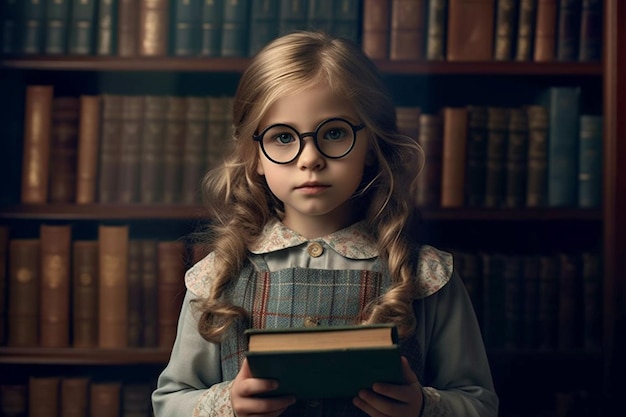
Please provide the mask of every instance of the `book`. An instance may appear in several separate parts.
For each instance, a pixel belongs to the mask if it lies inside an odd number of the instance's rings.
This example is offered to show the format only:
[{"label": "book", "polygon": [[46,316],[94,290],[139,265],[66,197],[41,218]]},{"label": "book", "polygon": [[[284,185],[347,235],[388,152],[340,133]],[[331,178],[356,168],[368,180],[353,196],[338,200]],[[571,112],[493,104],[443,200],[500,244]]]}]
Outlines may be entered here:
[{"label": "book", "polygon": [[140,95],[138,96],[124,95],[122,100],[121,128],[119,165],[117,191],[117,201],[126,204],[139,202],[140,161],[141,155],[141,146],[143,123],[142,117],[144,113],[144,97]]},{"label": "book", "polygon": [[538,341],[540,324],[539,319],[539,281],[540,259],[539,255],[526,255],[523,260],[523,267],[522,312],[522,340],[521,347],[529,349],[534,349],[538,347]]},{"label": "book", "polygon": [[460,207],[464,206],[465,188],[466,151],[467,141],[467,108],[461,107],[456,108],[452,107],[444,107],[443,112],[443,134],[442,157],[441,190],[441,207]]},{"label": "book", "polygon": [[8,347],[37,347],[39,343],[39,322],[40,306],[39,302],[40,292],[40,239],[11,239],[9,243],[9,269],[8,284],[9,288],[7,321],[8,327]]},{"label": "book", "polygon": [[602,130],[603,117],[599,115],[587,115],[580,115],[579,136],[578,165],[578,207],[599,207],[602,203],[602,153],[603,149]]},{"label": "book", "polygon": [[533,56],[532,54],[533,50],[535,26],[536,0],[519,0],[519,6],[517,20],[517,27],[515,45],[515,61],[530,61]]},{"label": "book", "polygon": [[151,393],[153,389],[148,383],[126,383],[122,385],[121,392],[121,416],[126,417],[150,417],[152,413],[150,398]]},{"label": "book", "polygon": [[76,176],[76,204],[89,204],[96,202],[96,189],[98,169],[98,162],[100,135],[101,101],[100,96],[94,95],[82,95],[80,98],[80,109],[78,133],[78,140]]},{"label": "book", "polygon": [[119,417],[121,414],[121,394],[122,386],[121,382],[111,381],[113,382],[93,382],[90,384],[89,403],[89,416],[94,417]]},{"label": "book", "polygon": [[514,40],[514,36],[516,32],[517,4],[517,0],[497,0],[495,24],[495,35],[494,58],[497,61],[508,61],[512,59]]},{"label": "book", "polygon": [[128,243],[128,337],[128,347],[135,348],[143,346],[142,336],[143,330],[143,285],[141,271],[142,264],[141,257],[141,241],[137,239],[130,239]]},{"label": "book", "polygon": [[559,7],[557,20],[556,53],[556,59],[560,61],[578,61],[578,49],[580,36],[581,0],[559,0]]},{"label": "book", "polygon": [[138,44],[138,52],[139,56],[163,56],[167,55],[168,51],[170,7],[170,0],[140,0],[139,4],[137,40]]},{"label": "book", "polygon": [[508,128],[508,137],[505,161],[505,169],[506,177],[504,189],[504,206],[510,208],[516,208],[525,206],[526,189],[527,167],[528,129],[527,115],[525,109],[519,107],[510,109],[509,113]]},{"label": "book", "polygon": [[103,348],[126,348],[128,344],[128,249],[129,231],[127,225],[100,225],[98,229],[98,248],[99,252],[98,259],[99,271],[98,278],[98,347]]},{"label": "book", "polygon": [[22,15],[23,9],[23,2],[20,0],[5,0],[2,4],[1,9],[3,18],[0,21],[0,34],[1,38],[0,53],[7,55],[15,55],[19,53],[20,43],[20,30],[23,19]]},{"label": "book", "polygon": [[249,12],[251,0],[224,0],[222,17],[220,55],[226,57],[246,57],[248,54],[248,45],[249,29],[248,24]]},{"label": "book", "polygon": [[389,59],[394,60],[422,60],[424,56],[425,23],[425,4],[424,0],[391,0],[391,7]]},{"label": "book", "polygon": [[141,241],[141,263],[142,303],[142,319],[143,325],[141,338],[144,347],[156,347],[158,344],[158,278],[157,255],[157,240],[145,239]]},{"label": "book", "polygon": [[487,137],[486,160],[485,195],[484,206],[489,207],[503,207],[505,188],[505,179],[508,138],[508,127],[509,109],[502,107],[489,107],[487,110],[488,114],[487,119]]},{"label": "book", "polygon": [[162,202],[170,204],[180,202],[182,181],[183,163],[183,154],[185,138],[185,126],[186,102],[184,97],[172,96],[168,96],[165,118],[166,121],[163,142],[163,151],[164,155],[163,159],[162,194]]},{"label": "book", "polygon": [[164,159],[164,154],[163,150],[165,134],[167,103],[167,98],[163,96],[149,95],[144,97],[144,104],[143,127],[141,134],[141,149],[139,163],[140,178],[139,181],[139,201],[144,204],[160,202],[162,198],[162,191]]},{"label": "book", "polygon": [[[357,0],[340,0],[332,2],[333,8],[331,12],[331,33],[335,36],[344,38],[352,41],[358,43],[360,39],[360,31],[359,31],[361,16],[361,1]],[[320,0],[323,3],[327,0]]]},{"label": "book", "polygon": [[0,346],[5,345],[7,332],[6,323],[7,316],[8,288],[8,276],[7,272],[8,262],[9,240],[9,226],[0,226]]},{"label": "book", "polygon": [[278,25],[279,35],[280,36],[293,32],[306,29],[307,27],[308,13],[307,0],[280,0]]},{"label": "book", "polygon": [[98,181],[98,202],[103,203],[110,203],[115,202],[118,194],[118,179],[120,163],[120,159],[122,114],[122,108],[123,96],[119,95],[114,95],[106,94],[102,96],[102,118],[100,138],[100,147]]},{"label": "book", "polygon": [[[557,261],[559,265],[558,288],[559,297],[557,314],[558,328],[557,345],[559,349],[564,350],[578,348],[582,348],[582,332],[584,328],[583,303],[582,304],[583,288],[581,270],[581,265],[578,256],[570,253],[557,253]],[[583,323],[582,327],[579,323]]]},{"label": "book", "polygon": [[44,47],[44,53],[51,55],[62,55],[66,53],[70,8],[70,0],[47,0],[45,6],[45,24]]},{"label": "book", "polygon": [[94,240],[76,240],[71,243],[73,247],[72,293],[72,346],[78,348],[96,348],[98,343],[98,242]]},{"label": "book", "polygon": [[72,5],[71,18],[69,30],[70,31],[68,52],[73,55],[89,55],[93,52],[95,43],[96,13],[98,4],[98,0],[73,0]]},{"label": "book", "polygon": [[[328,34],[332,33],[333,3],[325,0],[307,0],[306,30],[313,31],[323,32]],[[334,2],[338,4],[343,2]]]},{"label": "book", "polygon": [[556,349],[558,341],[558,321],[559,299],[559,266],[557,257],[550,255],[542,255],[539,259],[538,305],[537,313],[538,315],[538,332],[537,336],[538,348],[546,350]]},{"label": "book", "polygon": [[526,207],[541,207],[546,205],[547,201],[547,166],[548,138],[549,120],[547,107],[539,105],[527,106],[528,133],[527,170],[526,193]]},{"label": "book", "polygon": [[96,29],[96,54],[106,56],[116,54],[117,36],[117,10],[118,0],[99,0],[98,7]]},{"label": "book", "polygon": [[185,133],[182,159],[183,163],[182,169],[181,200],[183,204],[195,204],[200,203],[200,186],[206,168],[205,159],[205,143],[208,113],[207,108],[207,101],[205,97],[190,97],[185,98],[186,102],[185,123]]},{"label": "book", "polygon": [[439,207],[441,200],[442,160],[443,140],[443,130],[441,116],[433,114],[420,114],[420,118],[418,142],[424,152],[424,166],[417,178],[418,183],[417,190],[417,202],[418,207]]},{"label": "book", "polygon": [[2,383],[0,386],[0,415],[8,417],[26,417],[28,409],[27,403],[28,403],[27,387],[25,383],[15,383],[11,384],[7,383]]},{"label": "book", "polygon": [[158,315],[157,327],[158,341],[158,347],[171,348],[175,340],[178,318],[185,291],[184,283],[185,267],[185,243],[181,240],[175,241],[161,241],[157,243],[157,269],[158,273],[157,277]]},{"label": "book", "polygon": [[278,381],[279,387],[275,390],[264,394],[268,396],[294,395],[299,399],[314,398],[331,398],[354,397],[360,389],[369,388],[374,382],[403,383],[404,379],[402,372],[397,332],[395,326],[384,324],[377,325],[325,326],[295,328],[249,329],[244,332],[248,342],[248,349],[245,353],[253,377],[274,379]]},{"label": "book", "polygon": [[428,60],[441,61],[445,59],[446,23],[447,23],[447,0],[429,0],[427,1],[426,46],[426,59]]},{"label": "book", "polygon": [[55,203],[74,203],[76,198],[77,162],[79,118],[79,99],[75,97],[54,97],[52,111],[52,126],[49,163],[50,168],[49,177],[49,201]]},{"label": "book", "polygon": [[390,0],[365,0],[363,4],[361,45],[364,52],[370,59],[387,59],[389,55],[390,4]]},{"label": "book", "polygon": [[60,417],[87,417],[88,409],[89,386],[90,382],[89,378],[83,377],[65,377],[61,379],[60,398]]},{"label": "book", "polygon": [[23,21],[21,25],[22,30],[21,39],[21,53],[26,54],[39,54],[43,52],[43,39],[46,27],[46,14],[45,10],[46,2],[43,0],[25,0],[23,6]]},{"label": "book", "polygon": [[60,386],[60,377],[35,377],[31,376],[28,381],[28,403],[29,417],[59,417]]},{"label": "book", "polygon": [[533,53],[533,60],[541,62],[551,61],[555,60],[556,56],[557,19],[558,7],[558,0],[537,0],[536,11],[534,48]]},{"label": "book", "polygon": [[583,62],[592,61],[600,61],[602,53],[602,10],[603,4],[602,0],[582,0],[579,47],[578,52],[578,60]]},{"label": "book", "polygon": [[71,238],[72,230],[71,225],[67,224],[56,225],[40,224],[40,259],[41,270],[40,293],[40,347],[70,347],[70,285],[71,263]]},{"label": "book", "polygon": [[199,51],[200,27],[201,7],[204,2],[201,0],[173,0],[173,7],[172,32],[171,36],[172,42],[171,53],[175,56],[196,56]]},{"label": "book", "polygon": [[465,195],[466,204],[470,207],[483,207],[485,200],[486,167],[487,163],[487,147],[488,137],[487,124],[488,114],[487,107],[472,105],[467,107],[468,117],[467,152],[466,165],[466,174]]},{"label": "book", "polygon": [[201,16],[201,33],[200,56],[219,56],[221,52],[222,26],[223,7],[224,0],[214,0],[212,1],[203,1]]},{"label": "book", "polygon": [[597,349],[602,346],[603,336],[602,318],[603,316],[603,287],[602,282],[603,276],[601,256],[597,253],[589,251],[581,253],[581,273],[582,277],[583,309],[583,331],[582,339],[583,347],[587,349]]},{"label": "book", "polygon": [[447,60],[452,61],[490,61],[493,56],[495,0],[449,0],[448,5],[447,50]]},{"label": "book", "polygon": [[504,343],[505,347],[513,349],[521,346],[523,333],[523,257],[515,255],[508,255],[504,257],[502,278],[504,281],[504,300],[505,330]]},{"label": "book", "polygon": [[49,164],[53,93],[53,87],[46,85],[28,85],[26,89],[26,97],[24,117],[21,199],[21,203],[32,204],[42,204],[47,202],[48,198]]},{"label": "book", "polygon": [[250,56],[254,55],[262,49],[265,45],[278,36],[278,32],[279,0],[259,0],[251,2],[249,45],[248,51]]},{"label": "book", "polygon": [[139,9],[140,5],[138,0],[118,0],[116,19],[115,18],[117,33],[117,53],[119,56],[130,57],[136,56],[139,48],[139,33],[138,29],[139,17]]}]

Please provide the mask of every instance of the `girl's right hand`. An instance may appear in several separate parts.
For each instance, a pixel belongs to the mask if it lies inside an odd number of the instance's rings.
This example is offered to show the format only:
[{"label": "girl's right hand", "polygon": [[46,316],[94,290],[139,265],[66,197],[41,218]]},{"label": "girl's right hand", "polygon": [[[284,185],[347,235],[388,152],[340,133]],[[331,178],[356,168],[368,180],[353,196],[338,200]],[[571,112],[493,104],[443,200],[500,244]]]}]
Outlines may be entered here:
[{"label": "girl's right hand", "polygon": [[266,416],[271,417],[278,416],[284,412],[287,407],[295,403],[295,397],[289,396],[266,398],[259,398],[254,395],[256,395],[276,389],[279,385],[275,380],[255,378],[252,376],[246,359],[244,359],[241,369],[234,380],[230,390],[231,404],[236,417],[259,416]]}]

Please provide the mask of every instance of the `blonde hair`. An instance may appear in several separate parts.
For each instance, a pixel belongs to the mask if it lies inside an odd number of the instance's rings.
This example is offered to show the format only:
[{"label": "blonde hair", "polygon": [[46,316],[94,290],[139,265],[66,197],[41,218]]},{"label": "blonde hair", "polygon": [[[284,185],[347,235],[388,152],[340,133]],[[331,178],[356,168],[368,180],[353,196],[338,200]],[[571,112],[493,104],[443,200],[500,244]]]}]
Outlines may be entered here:
[{"label": "blonde hair", "polygon": [[216,253],[213,283],[208,297],[198,300],[201,316],[199,331],[206,340],[217,342],[234,320],[248,317],[244,308],[232,305],[224,296],[225,290],[238,275],[248,256],[247,247],[258,237],[266,223],[274,216],[281,218],[283,211],[282,203],[272,195],[263,177],[256,173],[259,151],[258,144],[251,139],[267,109],[282,96],[303,90],[319,82],[325,82],[336,93],[348,99],[366,128],[370,150],[376,159],[374,167],[366,167],[362,184],[354,198],[362,200],[367,210],[363,218],[377,240],[380,257],[386,264],[392,280],[391,288],[367,308],[365,322],[392,322],[398,325],[400,336],[405,337],[413,332],[415,323],[411,304],[415,293],[414,275],[416,270],[414,248],[408,227],[415,210],[415,180],[423,161],[421,149],[415,140],[397,132],[395,106],[375,66],[356,45],[348,41],[313,32],[297,32],[274,40],[255,56],[241,78],[235,95],[233,111],[233,149],[223,165],[209,172],[203,182],[204,196],[211,213],[210,247]]}]

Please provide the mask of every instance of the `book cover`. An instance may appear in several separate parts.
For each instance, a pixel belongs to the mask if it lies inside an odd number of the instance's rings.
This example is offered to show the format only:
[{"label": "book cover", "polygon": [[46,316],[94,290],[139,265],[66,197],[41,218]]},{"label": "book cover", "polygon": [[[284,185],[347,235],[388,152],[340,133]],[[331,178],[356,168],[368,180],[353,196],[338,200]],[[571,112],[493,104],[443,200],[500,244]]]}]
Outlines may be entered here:
[{"label": "book cover", "polygon": [[460,207],[464,206],[465,188],[466,151],[467,143],[467,108],[461,107],[458,108],[448,107],[443,108],[443,137],[442,160],[441,187],[441,207]]},{"label": "book cover", "polygon": [[483,207],[485,202],[486,175],[488,134],[487,127],[488,114],[487,107],[472,105],[468,107],[468,132],[467,136],[466,181],[465,188],[466,202],[469,207]]},{"label": "book cover", "polygon": [[248,56],[249,19],[250,0],[224,0],[221,30],[222,28],[221,38],[220,55],[226,57],[244,57]]},{"label": "book cover", "polygon": [[11,239],[9,243],[9,269],[8,284],[9,288],[7,321],[8,329],[8,347],[37,347],[39,343],[40,285],[40,239]]},{"label": "book cover", "polygon": [[535,25],[535,19],[537,0],[519,0],[519,7],[517,19],[517,27],[515,43],[515,61],[530,61],[533,56],[533,52]]},{"label": "book cover", "polygon": [[21,202],[28,204],[42,204],[47,202],[48,198],[49,165],[52,117],[53,87],[45,85],[31,85],[26,87],[26,98],[24,116],[23,152],[22,169]]},{"label": "book cover", "polygon": [[121,414],[121,398],[122,382],[93,382],[90,384],[89,405],[89,415],[92,417],[119,417]]},{"label": "book cover", "polygon": [[138,48],[138,54],[141,56],[165,56],[168,52],[169,30],[170,8],[169,0],[140,0],[139,4],[138,23],[139,27],[137,36]]},{"label": "book cover", "polygon": [[577,61],[579,56],[578,49],[580,37],[581,0],[559,0],[559,7],[557,21],[557,31],[556,58],[560,61]]},{"label": "book cover", "polygon": [[71,14],[69,42],[68,52],[73,55],[89,55],[93,52],[95,43],[96,13],[98,4],[98,0],[73,0]]},{"label": "book cover", "polygon": [[166,130],[167,98],[163,96],[149,95],[144,97],[144,103],[143,128],[141,134],[141,140],[139,162],[140,179],[139,194],[139,201],[143,204],[147,204],[161,202],[162,198],[163,184],[164,151],[163,150],[165,134]]},{"label": "book cover", "polygon": [[121,415],[124,417],[148,417],[152,415],[152,410],[150,398],[153,388],[147,383],[126,383],[122,385],[121,392]]},{"label": "book cover", "polygon": [[143,285],[141,271],[142,264],[141,255],[141,241],[137,239],[130,239],[128,243],[128,337],[128,347],[135,348],[143,346],[142,334],[143,332]]},{"label": "book cover", "polygon": [[177,56],[195,56],[199,54],[200,26],[201,8],[204,0],[174,0],[173,3],[172,41],[172,55]]},{"label": "book cover", "polygon": [[523,269],[522,322],[522,337],[521,347],[529,349],[536,349],[539,343],[538,341],[540,324],[539,319],[539,283],[540,257],[537,255],[526,255],[523,260]]},{"label": "book cover", "polygon": [[23,15],[23,0],[5,0],[1,5],[2,17],[0,20],[0,33],[1,39],[0,50],[2,54],[9,55],[17,55],[20,51],[20,32],[21,26],[24,20]]},{"label": "book cover", "polygon": [[24,383],[15,383],[11,384],[7,383],[2,383],[0,386],[0,415],[15,417],[26,417],[28,409],[28,402],[27,385]]},{"label": "book cover", "polygon": [[557,257],[550,255],[541,255],[539,261],[539,271],[538,308],[537,312],[538,316],[538,332],[537,336],[538,348],[546,350],[556,349],[558,342],[558,322],[559,300],[559,266]]},{"label": "book cover", "polygon": [[60,55],[65,54],[67,49],[68,31],[70,11],[70,0],[47,0],[45,8],[46,19],[45,17],[46,26],[44,40],[44,53],[51,55]]},{"label": "book cover", "polygon": [[505,184],[506,162],[508,142],[508,129],[509,109],[502,107],[488,107],[487,130],[486,169],[485,188],[485,201],[484,203],[486,207],[502,207],[504,202]]},{"label": "book cover", "polygon": [[494,28],[495,0],[449,0],[448,7],[447,50],[447,60],[452,61],[489,61],[493,58]]},{"label": "book cover", "polygon": [[363,4],[361,45],[364,52],[370,59],[387,59],[389,56],[389,41],[390,19],[390,0],[365,0]]},{"label": "book cover", "polygon": [[534,50],[533,61],[545,62],[554,61],[556,57],[557,25],[558,0],[537,0],[536,11],[535,29]]},{"label": "book cover", "polygon": [[122,99],[121,127],[119,167],[117,190],[117,201],[126,204],[139,202],[140,165],[142,130],[143,130],[144,96],[138,96],[124,95]]},{"label": "book cover", "polygon": [[185,125],[185,133],[183,151],[182,183],[181,198],[182,203],[187,204],[196,204],[201,202],[200,186],[206,168],[205,159],[205,142],[206,135],[208,114],[207,109],[207,101],[205,97],[192,97],[190,96],[185,98],[186,102]]},{"label": "book cover", "polygon": [[142,333],[142,341],[144,347],[156,347],[158,343],[158,278],[157,255],[157,240],[146,239],[141,241],[141,263],[142,303],[142,320],[143,324]]},{"label": "book cover", "polygon": [[72,345],[77,348],[96,348],[98,343],[98,242],[94,240],[76,240],[72,242],[73,247],[72,294]]},{"label": "book cover", "polygon": [[186,102],[184,97],[172,96],[167,96],[167,107],[165,117],[166,121],[163,145],[163,166],[162,187],[163,193],[161,202],[169,204],[180,202],[181,195],[183,164],[183,153],[185,137],[185,124]]},{"label": "book cover", "polygon": [[77,162],[79,117],[79,99],[75,97],[54,97],[52,108],[52,126],[50,150],[49,195],[49,201],[55,203],[73,203],[76,199]]},{"label": "book cover", "polygon": [[201,19],[201,35],[200,56],[219,56],[221,52],[222,26],[224,1],[225,0],[213,0],[211,1],[203,1]]},{"label": "book cover", "polygon": [[280,0],[258,0],[251,3],[249,46],[249,55],[252,56],[261,50],[265,45],[278,36],[278,21]]},{"label": "book cover", "polygon": [[122,115],[122,106],[123,96],[119,95],[114,95],[106,94],[102,96],[102,119],[100,139],[99,171],[98,176],[98,202],[103,203],[112,203],[117,199],[118,191],[118,180],[120,164],[121,135]]},{"label": "book cover", "polygon": [[424,58],[425,20],[425,4],[424,0],[391,0],[391,7],[390,35],[389,58],[392,60],[420,60]]},{"label": "book cover", "polygon": [[549,119],[547,107],[538,105],[527,106],[528,132],[527,171],[526,194],[526,207],[541,207],[547,205],[548,140]]},{"label": "book cover", "polygon": [[588,251],[581,254],[581,265],[583,304],[583,333],[582,338],[583,347],[587,349],[596,349],[601,348],[603,340],[603,287],[602,283],[603,277],[601,254],[594,252]]},{"label": "book cover", "polygon": [[46,28],[46,13],[45,9],[46,4],[45,0],[25,0],[23,3],[23,24],[20,25],[22,29],[21,40],[21,53],[26,54],[39,54],[43,52],[43,40]]},{"label": "book cover", "polygon": [[586,208],[591,207],[600,207],[602,203],[602,157],[603,147],[602,128],[603,118],[599,115],[587,115],[580,115],[579,147],[578,156],[578,206]]},{"label": "book cover", "polygon": [[232,136],[231,133],[232,97],[224,97],[208,96],[208,112],[206,146],[206,163],[207,169],[212,169],[219,165],[222,161]]},{"label": "book cover", "polygon": [[119,56],[130,57],[137,55],[139,48],[139,12],[140,2],[137,0],[118,0],[117,8],[116,23],[117,34],[116,38],[117,42],[117,53]]},{"label": "book cover", "polygon": [[439,207],[441,200],[442,162],[443,138],[443,129],[441,116],[433,114],[420,114],[420,120],[418,142],[424,152],[425,161],[424,166],[417,179],[418,183],[417,190],[417,202],[418,207]]},{"label": "book cover", "polygon": [[165,348],[172,348],[176,334],[177,323],[185,291],[184,283],[185,267],[185,243],[181,240],[175,241],[161,241],[157,243],[157,269],[158,273],[157,277],[158,309],[158,346]]},{"label": "book cover", "polygon": [[496,61],[508,61],[512,59],[514,40],[514,36],[516,32],[517,4],[517,0],[497,0],[495,24],[495,38],[494,57]]},{"label": "book cover", "polygon": [[71,238],[72,230],[70,224],[56,225],[40,224],[41,285],[40,292],[40,347],[70,347],[70,285],[71,263]]},{"label": "book cover", "polygon": [[97,55],[109,56],[115,54],[117,50],[117,12],[118,0],[99,0],[98,7],[96,29],[96,51]]},{"label": "book cover", "polygon": [[578,348],[582,348],[582,334],[584,327],[579,324],[584,322],[582,298],[583,294],[582,283],[581,266],[578,255],[568,253],[560,253],[556,255],[559,266],[558,287],[559,298],[557,314],[558,326],[558,335],[557,344],[559,349],[564,350]]},{"label": "book cover", "polygon": [[580,29],[579,50],[578,60],[583,62],[594,61],[600,61],[602,53],[602,6],[602,0],[582,0],[582,5]]},{"label": "book cover", "polygon": [[35,377],[31,376],[28,381],[28,413],[29,417],[55,417],[59,416],[60,384],[60,377]]},{"label": "book cover", "polygon": [[82,95],[80,98],[80,109],[78,133],[78,141],[76,177],[76,204],[89,204],[96,202],[96,189],[98,170],[98,160],[100,141],[101,97],[96,95]]},{"label": "book cover", "polygon": [[504,206],[510,208],[516,208],[525,206],[527,172],[528,126],[527,115],[525,109],[521,108],[513,108],[509,110],[508,129],[508,137],[505,161],[505,167]]},{"label": "book cover", "polygon": [[[372,325],[370,326],[324,326],[289,329],[248,329],[245,333],[248,338],[250,349],[245,353],[253,376],[278,380],[279,388],[265,395],[269,396],[294,395],[299,399],[354,397],[360,389],[369,388],[374,382],[404,383],[402,371],[396,328],[389,325]],[[257,350],[254,338],[259,335],[274,335],[283,340],[268,349]],[[366,343],[358,343],[360,332],[368,332],[374,330],[382,330],[382,340]],[[313,345],[300,345],[297,350],[286,350],[294,345],[294,338],[303,341],[313,338]],[[350,347],[351,342],[362,345],[359,347]],[[323,336],[332,336],[328,340]]]},{"label": "book cover", "polygon": [[426,43],[426,59],[428,60],[441,61],[445,59],[445,49],[447,26],[447,0],[428,0],[427,4]]},{"label": "book cover", "polygon": [[60,398],[60,417],[86,417],[88,414],[88,410],[89,386],[90,382],[89,378],[83,377],[65,377],[61,379]]}]

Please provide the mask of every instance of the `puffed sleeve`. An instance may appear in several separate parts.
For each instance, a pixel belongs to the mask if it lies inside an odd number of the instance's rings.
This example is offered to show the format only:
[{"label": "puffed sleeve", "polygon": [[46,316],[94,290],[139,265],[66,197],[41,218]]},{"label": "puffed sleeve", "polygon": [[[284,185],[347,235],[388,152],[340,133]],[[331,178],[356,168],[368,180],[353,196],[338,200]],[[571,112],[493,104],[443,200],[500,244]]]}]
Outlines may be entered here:
[{"label": "puffed sleeve", "polygon": [[425,297],[416,299],[416,316],[418,320],[418,335],[422,340],[422,346],[424,354],[424,380],[422,381],[425,401],[423,417],[497,417],[498,399],[493,384],[491,373],[480,330],[472,304],[464,285],[457,273],[452,268],[452,256],[446,253],[430,250],[425,258],[431,260],[422,265],[423,272],[432,277],[440,276],[440,285],[429,285],[431,289]]}]

